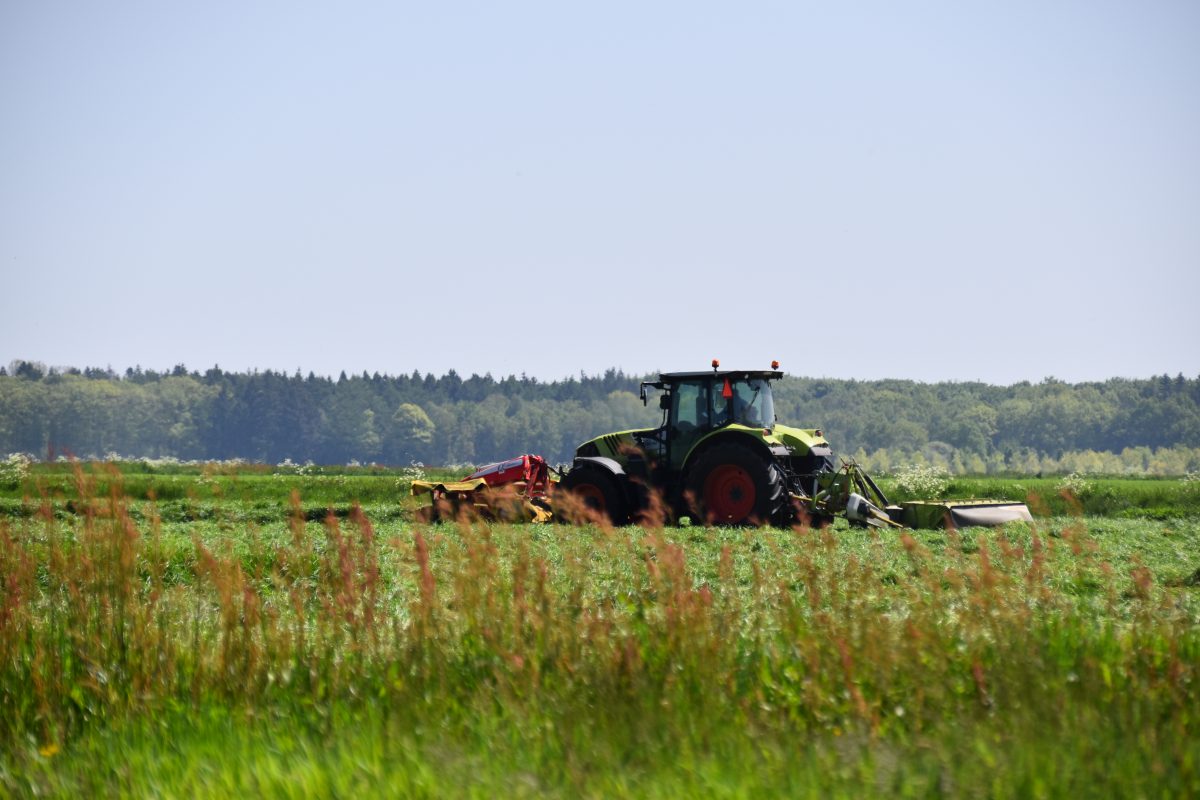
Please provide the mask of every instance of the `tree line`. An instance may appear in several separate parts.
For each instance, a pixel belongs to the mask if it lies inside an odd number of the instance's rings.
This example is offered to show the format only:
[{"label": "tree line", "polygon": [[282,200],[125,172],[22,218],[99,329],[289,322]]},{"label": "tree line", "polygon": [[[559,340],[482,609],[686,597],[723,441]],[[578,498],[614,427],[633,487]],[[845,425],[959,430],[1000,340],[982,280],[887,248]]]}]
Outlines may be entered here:
[{"label": "tree line", "polygon": [[[661,413],[654,402],[644,407],[637,395],[639,377],[616,370],[557,381],[540,381],[529,377],[445,374],[318,376],[267,371],[227,372],[216,366],[201,373],[179,365],[170,370],[50,369],[35,362],[20,361],[0,370],[0,452],[27,452],[40,458],[105,456],[278,462],[425,464],[485,463],[525,452],[540,453],[555,461],[567,461],[578,443],[604,432],[658,424]],[[996,386],[982,383],[842,380],[789,376],[776,385],[777,418],[802,427],[821,427],[839,453],[893,454],[896,459],[985,465],[994,470],[1034,456],[1051,464],[1079,452],[1118,454],[1131,448],[1180,450],[1182,470],[1200,469],[1189,449],[1200,448],[1200,379],[1164,376],[1072,384],[1049,378],[1041,382]]]}]

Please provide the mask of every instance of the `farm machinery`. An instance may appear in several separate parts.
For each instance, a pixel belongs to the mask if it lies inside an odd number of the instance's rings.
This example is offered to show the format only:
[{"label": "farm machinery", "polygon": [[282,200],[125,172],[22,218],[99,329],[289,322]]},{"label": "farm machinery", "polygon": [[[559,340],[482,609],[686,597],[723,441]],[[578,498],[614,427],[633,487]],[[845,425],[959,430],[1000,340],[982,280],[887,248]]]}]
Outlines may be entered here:
[{"label": "farm machinery", "polygon": [[771,385],[782,376],[775,361],[769,370],[723,370],[715,359],[711,371],[665,373],[639,387],[643,404],[655,391],[663,416],[660,426],[604,434],[579,445],[570,468],[556,476],[542,457],[530,455],[486,466],[457,482],[414,482],[413,494],[431,494],[430,518],[472,510],[507,518],[547,521],[555,517],[602,519],[616,526],[641,521],[689,519],[713,525],[825,526],[840,514],[857,526],[921,528],[976,525],[992,526],[1032,518],[1026,504],[983,500],[890,502],[873,479],[852,460],[838,464],[822,430],[796,428],[776,422]]}]

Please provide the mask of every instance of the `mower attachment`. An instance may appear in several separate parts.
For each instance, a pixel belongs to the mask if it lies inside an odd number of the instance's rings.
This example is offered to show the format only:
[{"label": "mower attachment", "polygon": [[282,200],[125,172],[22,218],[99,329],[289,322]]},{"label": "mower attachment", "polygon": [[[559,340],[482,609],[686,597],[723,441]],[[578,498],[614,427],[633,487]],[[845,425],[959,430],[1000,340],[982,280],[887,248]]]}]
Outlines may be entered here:
[{"label": "mower attachment", "polygon": [[896,521],[908,528],[956,528],[972,526],[995,527],[1014,521],[1032,521],[1031,513],[1025,503],[982,500],[949,500],[945,501],[912,501],[904,503],[898,508],[889,509],[889,515]]},{"label": "mower attachment", "polygon": [[550,490],[549,466],[542,457],[534,455],[523,455],[517,458],[484,466],[462,480],[445,482],[414,481],[411,486],[412,496],[431,494],[432,506],[419,510],[418,517],[424,521],[476,517],[508,521],[549,522],[553,517],[547,497]]}]

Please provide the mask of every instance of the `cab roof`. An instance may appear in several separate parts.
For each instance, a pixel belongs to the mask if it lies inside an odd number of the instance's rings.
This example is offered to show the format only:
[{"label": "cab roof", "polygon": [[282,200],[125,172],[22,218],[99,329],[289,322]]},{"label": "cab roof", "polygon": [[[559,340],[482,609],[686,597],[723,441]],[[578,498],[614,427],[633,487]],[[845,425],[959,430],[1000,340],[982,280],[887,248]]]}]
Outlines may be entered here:
[{"label": "cab roof", "polygon": [[660,382],[667,383],[688,380],[715,378],[745,379],[756,378],[770,380],[777,380],[783,377],[782,371],[772,370],[706,370],[708,371],[661,373],[659,377]]}]

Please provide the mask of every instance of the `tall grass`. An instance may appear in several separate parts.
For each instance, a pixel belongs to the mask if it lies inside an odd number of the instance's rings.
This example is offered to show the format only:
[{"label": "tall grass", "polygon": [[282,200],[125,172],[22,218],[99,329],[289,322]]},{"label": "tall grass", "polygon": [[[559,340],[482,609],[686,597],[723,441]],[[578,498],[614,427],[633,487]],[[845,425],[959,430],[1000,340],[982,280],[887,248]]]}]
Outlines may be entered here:
[{"label": "tall grass", "polygon": [[[985,534],[875,535],[869,532],[611,528],[391,524],[382,535],[361,508],[314,523],[294,495],[286,533],[268,537],[255,526],[190,539],[186,570],[152,503],[133,514],[117,475],[107,475],[102,495],[94,476],[75,471],[74,515],[63,518],[47,500],[35,516],[0,522],[0,788],[25,791],[353,791],[357,779],[407,793],[647,794],[777,792],[818,794],[1187,795],[1200,791],[1197,681],[1200,599],[1186,579],[1170,586],[1133,554],[1127,564],[1108,561],[1083,520],[1056,527],[1022,526]],[[187,768],[188,751],[219,759],[209,772]]]}]

